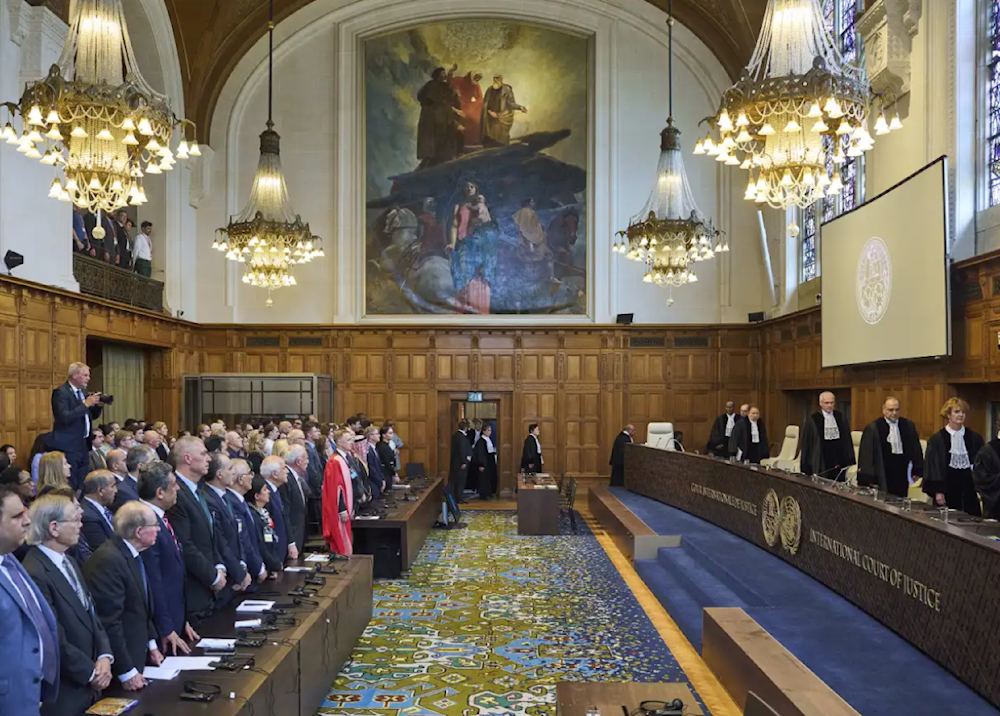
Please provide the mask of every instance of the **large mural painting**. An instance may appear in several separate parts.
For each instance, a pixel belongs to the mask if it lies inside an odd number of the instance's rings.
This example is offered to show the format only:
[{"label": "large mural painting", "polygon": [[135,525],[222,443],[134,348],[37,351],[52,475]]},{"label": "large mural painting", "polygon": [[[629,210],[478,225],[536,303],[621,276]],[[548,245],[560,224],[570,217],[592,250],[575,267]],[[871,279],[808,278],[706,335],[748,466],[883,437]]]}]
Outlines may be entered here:
[{"label": "large mural painting", "polygon": [[530,315],[587,314],[587,210],[589,42],[586,38],[528,24],[486,20],[432,23],[365,40],[366,140],[366,316],[427,314]]}]

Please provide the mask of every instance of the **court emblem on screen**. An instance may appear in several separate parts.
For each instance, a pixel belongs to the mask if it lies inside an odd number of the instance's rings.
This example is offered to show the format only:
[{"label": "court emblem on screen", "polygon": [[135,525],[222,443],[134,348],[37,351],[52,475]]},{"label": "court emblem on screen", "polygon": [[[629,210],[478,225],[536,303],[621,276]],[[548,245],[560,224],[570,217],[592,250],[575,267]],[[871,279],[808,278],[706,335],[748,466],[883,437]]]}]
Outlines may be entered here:
[{"label": "court emblem on screen", "polygon": [[864,321],[871,325],[877,324],[884,316],[889,304],[892,286],[892,268],[889,250],[883,240],[877,237],[871,237],[862,249],[858,260],[856,278],[856,299],[859,312]]},{"label": "court emblem on screen", "polygon": [[765,540],[769,547],[775,547],[780,540],[782,547],[791,553],[796,554],[800,544],[801,536],[801,509],[798,502],[793,497],[787,496],[783,499],[779,500],[777,493],[773,490],[769,490],[763,500],[761,512],[762,526]]}]

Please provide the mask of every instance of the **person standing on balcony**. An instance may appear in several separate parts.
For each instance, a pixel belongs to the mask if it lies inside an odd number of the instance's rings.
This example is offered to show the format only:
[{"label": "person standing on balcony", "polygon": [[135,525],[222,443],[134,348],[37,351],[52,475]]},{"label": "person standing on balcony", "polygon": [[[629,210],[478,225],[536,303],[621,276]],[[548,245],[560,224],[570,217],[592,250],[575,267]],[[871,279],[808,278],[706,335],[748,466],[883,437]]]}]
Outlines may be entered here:
[{"label": "person standing on balcony", "polygon": [[134,241],[133,254],[132,254],[136,273],[145,277],[151,277],[151,261],[152,257],[151,246],[153,227],[152,223],[148,221],[141,222],[141,230],[136,236]]}]

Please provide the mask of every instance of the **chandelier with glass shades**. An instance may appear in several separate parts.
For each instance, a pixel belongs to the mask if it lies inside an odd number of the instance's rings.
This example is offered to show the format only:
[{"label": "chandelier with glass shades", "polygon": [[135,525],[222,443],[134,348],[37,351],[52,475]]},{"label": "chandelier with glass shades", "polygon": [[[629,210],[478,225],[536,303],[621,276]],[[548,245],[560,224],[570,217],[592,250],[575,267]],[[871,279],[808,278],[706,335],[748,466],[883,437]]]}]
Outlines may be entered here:
[{"label": "chandelier with glass shades", "polygon": [[227,227],[218,231],[218,235],[212,247],[226,254],[226,259],[246,264],[242,283],[268,289],[267,307],[274,304],[270,295],[273,290],[296,285],[292,266],[309,262],[314,258],[325,256],[318,237],[312,235],[309,227],[292,208],[280,160],[280,137],[273,129],[272,109],[273,93],[273,58],[274,0],[270,0],[268,74],[268,117],[265,130],[260,136],[260,157],[248,204],[239,215],[232,217]]},{"label": "chandelier with glass shades", "polygon": [[76,0],[71,19],[69,33],[60,58],[44,79],[28,84],[18,103],[3,103],[12,119],[19,114],[24,121],[20,135],[8,120],[0,137],[18,147],[17,151],[57,170],[48,196],[94,211],[112,211],[130,204],[137,206],[147,202],[142,181],[145,174],[159,174],[171,170],[176,160],[201,155],[197,142],[182,137],[175,153],[170,147],[175,126],[194,127],[190,121],[177,119],[170,110],[167,97],[154,91],[139,72],[124,16],[121,0]]},{"label": "chandelier with glass shades", "polygon": [[713,258],[717,252],[724,252],[730,249],[720,233],[702,213],[695,202],[684,167],[680,139],[681,132],[673,125],[673,20],[672,1],[668,4],[669,86],[669,115],[666,128],[662,130],[656,181],[642,210],[630,220],[628,228],[618,233],[612,251],[647,266],[643,281],[669,287],[679,287],[698,280],[692,264]]},{"label": "chandelier with glass shades", "polygon": [[857,157],[873,148],[874,141],[867,127],[877,103],[876,135],[883,135],[902,127],[897,113],[887,122],[884,97],[873,95],[862,67],[844,60],[830,33],[825,29],[820,0],[769,0],[762,28],[753,56],[739,80],[724,94],[718,115],[707,120],[711,127],[707,136],[697,142],[693,153],[711,156],[718,162],[750,171],[744,199],[776,208],[807,207],[825,195],[834,196],[843,190],[839,167],[850,157]]}]

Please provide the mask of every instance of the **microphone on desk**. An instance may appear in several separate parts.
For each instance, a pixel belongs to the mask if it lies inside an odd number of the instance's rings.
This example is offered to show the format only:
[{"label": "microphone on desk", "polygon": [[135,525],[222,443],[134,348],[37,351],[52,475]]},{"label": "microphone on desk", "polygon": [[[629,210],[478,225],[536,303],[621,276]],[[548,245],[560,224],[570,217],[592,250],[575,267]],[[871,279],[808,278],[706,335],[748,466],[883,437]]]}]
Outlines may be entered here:
[{"label": "microphone on desk", "polygon": [[[825,470],[818,474],[814,474],[812,477],[827,479],[831,479],[835,482],[839,482],[841,476],[848,471],[850,466],[846,466],[842,468],[835,466],[835,467]],[[835,470],[839,470],[834,478],[826,478],[827,474]]]},{"label": "microphone on desk", "polygon": [[685,451],[683,446],[682,443],[675,438],[670,438],[668,442],[669,443],[673,443],[678,448],[680,452],[684,453]]}]

